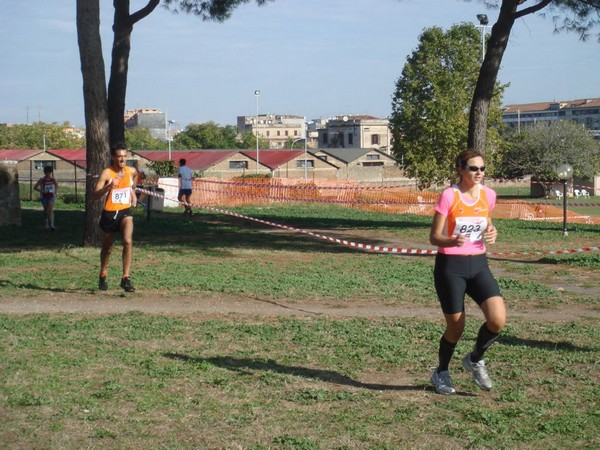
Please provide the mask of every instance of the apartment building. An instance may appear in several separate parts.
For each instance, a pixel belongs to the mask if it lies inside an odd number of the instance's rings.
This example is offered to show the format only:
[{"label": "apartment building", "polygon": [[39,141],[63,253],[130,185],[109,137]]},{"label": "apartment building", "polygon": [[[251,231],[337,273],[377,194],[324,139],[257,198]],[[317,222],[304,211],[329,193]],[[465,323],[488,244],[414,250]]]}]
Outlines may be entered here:
[{"label": "apartment building", "polygon": [[389,120],[367,115],[356,115],[352,116],[341,116],[335,117],[327,121],[325,127],[318,130],[318,142],[319,148],[366,148],[375,149],[390,154],[390,144],[391,134],[389,130]]},{"label": "apartment building", "polygon": [[127,110],[124,117],[125,124],[125,128],[130,128],[139,127],[148,129],[152,137],[158,139],[167,139],[167,121],[166,114],[157,109],[151,108],[142,108],[144,109]]},{"label": "apartment building", "polygon": [[549,123],[558,120],[569,120],[586,127],[593,136],[600,140],[600,98],[585,99],[522,104],[507,105],[503,108],[502,117],[503,122],[507,128],[511,128],[518,129],[538,123],[545,122]]},{"label": "apartment building", "polygon": [[268,141],[268,147],[272,149],[281,149],[285,148],[286,143],[290,141],[304,139],[305,135],[305,118],[302,116],[288,115],[260,114],[257,116],[237,116],[237,126],[240,131],[248,131]]}]

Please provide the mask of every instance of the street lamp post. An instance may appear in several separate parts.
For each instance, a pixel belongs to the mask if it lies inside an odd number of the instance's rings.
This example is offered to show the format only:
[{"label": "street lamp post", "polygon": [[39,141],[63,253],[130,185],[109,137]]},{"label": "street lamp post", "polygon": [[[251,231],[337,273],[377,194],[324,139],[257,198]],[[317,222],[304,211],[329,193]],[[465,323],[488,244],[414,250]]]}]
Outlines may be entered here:
[{"label": "street lamp post", "polygon": [[290,149],[291,150],[293,150],[293,145],[297,142],[303,139],[304,138],[296,138],[298,139],[294,139],[291,144]]},{"label": "street lamp post", "polygon": [[259,172],[259,140],[258,127],[259,105],[259,97],[261,93],[260,90],[255,90],[254,93],[256,100],[256,120],[255,124],[256,128],[256,174],[260,173]]},{"label": "street lamp post", "polygon": [[566,236],[568,235],[567,224],[567,184],[568,180],[572,178],[573,174],[573,170],[570,164],[565,163],[557,167],[556,172],[559,179],[563,185],[563,235]]},{"label": "street lamp post", "polygon": [[489,21],[487,15],[485,14],[477,14],[477,20],[478,18],[480,24],[477,28],[481,28],[481,32],[482,38],[481,36],[482,50],[482,63],[485,57],[485,41],[486,29],[488,26]]},{"label": "street lamp post", "polygon": [[304,129],[304,177],[305,183],[307,180],[307,148],[308,128],[308,124],[305,116],[303,125]]},{"label": "street lamp post", "polygon": [[176,122],[172,120],[168,120],[167,123],[167,130],[168,150],[168,159],[171,160],[171,146],[172,138],[171,129],[171,125],[175,123]]}]

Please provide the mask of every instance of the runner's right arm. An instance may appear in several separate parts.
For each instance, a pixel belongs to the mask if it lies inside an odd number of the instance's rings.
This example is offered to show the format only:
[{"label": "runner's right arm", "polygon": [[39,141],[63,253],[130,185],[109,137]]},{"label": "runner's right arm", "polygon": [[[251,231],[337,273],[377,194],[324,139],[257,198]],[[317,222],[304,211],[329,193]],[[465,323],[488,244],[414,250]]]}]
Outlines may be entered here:
[{"label": "runner's right arm", "polygon": [[110,176],[110,172],[108,169],[104,169],[99,178],[96,184],[94,191],[92,195],[93,200],[97,200],[102,198],[110,189],[112,185],[112,180]]}]

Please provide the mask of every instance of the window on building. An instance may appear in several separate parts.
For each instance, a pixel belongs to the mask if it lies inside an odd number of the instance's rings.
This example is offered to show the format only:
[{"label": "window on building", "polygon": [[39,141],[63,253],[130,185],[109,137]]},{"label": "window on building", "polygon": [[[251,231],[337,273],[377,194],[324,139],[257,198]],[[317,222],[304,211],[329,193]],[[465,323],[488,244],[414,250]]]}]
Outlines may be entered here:
[{"label": "window on building", "polygon": [[294,136],[298,136],[298,130],[294,130]]},{"label": "window on building", "polygon": [[267,130],[266,135],[268,138],[270,136],[270,132],[271,131]]},{"label": "window on building", "polygon": [[278,137],[279,135],[280,137],[281,133],[278,129],[277,134]]},{"label": "window on building", "polygon": [[322,143],[324,144],[328,144],[328,135],[327,133],[323,133],[322,138]]},{"label": "window on building", "polygon": [[47,166],[51,166],[54,171],[56,168],[56,161],[47,161],[49,160],[43,161],[41,161],[37,160],[39,161],[34,161],[34,169],[37,170],[42,170]]},{"label": "window on building", "polygon": [[379,135],[377,134],[372,134],[371,137],[371,144],[374,145],[379,145]]},{"label": "window on building", "polygon": [[353,133],[348,133],[348,143],[349,145],[353,145],[353,135],[354,137]]},{"label": "window on building", "polygon": [[310,159],[305,159],[307,160],[301,159],[303,160],[297,160],[297,166],[298,168],[302,168],[306,167],[309,168],[313,168],[314,166],[314,160]]},{"label": "window on building", "polygon": [[289,131],[287,130],[285,130],[285,135],[286,137],[289,136]]},{"label": "window on building", "polygon": [[368,162],[370,161],[366,161],[361,164],[365,167],[378,166],[383,166],[383,161],[374,161]]},{"label": "window on building", "polygon": [[248,167],[248,161],[230,161],[229,164],[229,169],[247,169]]},{"label": "window on building", "polygon": [[367,154],[366,157],[367,160],[380,160],[380,155],[378,154]]}]

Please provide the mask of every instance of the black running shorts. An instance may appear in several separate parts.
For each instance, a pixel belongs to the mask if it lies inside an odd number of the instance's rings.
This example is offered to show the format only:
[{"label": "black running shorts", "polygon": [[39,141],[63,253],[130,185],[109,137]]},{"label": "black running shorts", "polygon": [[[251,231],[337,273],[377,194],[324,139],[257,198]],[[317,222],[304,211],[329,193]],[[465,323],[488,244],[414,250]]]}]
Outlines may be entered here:
[{"label": "black running shorts", "polygon": [[489,268],[486,254],[476,255],[448,255],[437,253],[435,263],[434,274],[435,288],[444,314],[452,314],[464,312],[464,297],[467,293],[479,306],[490,297],[501,296],[500,290],[497,282]]},{"label": "black running shorts", "polygon": [[132,208],[127,208],[122,210],[116,211],[109,211],[103,210],[99,223],[100,229],[107,233],[114,233],[119,231],[121,223],[124,217],[132,216]]}]

